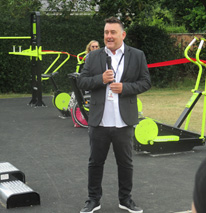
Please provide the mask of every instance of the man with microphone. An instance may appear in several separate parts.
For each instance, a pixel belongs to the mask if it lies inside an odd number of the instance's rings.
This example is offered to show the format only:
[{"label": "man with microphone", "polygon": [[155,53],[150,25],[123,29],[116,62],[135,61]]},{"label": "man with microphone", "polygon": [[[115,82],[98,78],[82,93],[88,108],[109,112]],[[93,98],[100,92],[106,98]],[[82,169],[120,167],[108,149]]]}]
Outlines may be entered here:
[{"label": "man with microphone", "polygon": [[118,182],[119,190],[118,195],[119,203],[119,207],[133,213],[141,213],[144,211],[134,203],[131,197],[133,172],[132,155],[132,139],[134,132],[133,125],[138,124],[137,95],[147,91],[151,86],[151,82],[146,60],[144,53],[140,50],[127,46],[124,42],[126,35],[123,25],[119,19],[112,17],[105,20],[104,35],[104,39],[105,47],[91,52],[89,58],[87,59],[78,81],[78,85],[82,89],[91,91],[91,95],[89,117],[88,123],[89,127],[90,147],[90,154],[88,168],[88,199],[84,207],[79,213],[93,213],[101,208],[100,201],[102,194],[102,183],[104,164],[111,144],[112,144],[118,170]]}]

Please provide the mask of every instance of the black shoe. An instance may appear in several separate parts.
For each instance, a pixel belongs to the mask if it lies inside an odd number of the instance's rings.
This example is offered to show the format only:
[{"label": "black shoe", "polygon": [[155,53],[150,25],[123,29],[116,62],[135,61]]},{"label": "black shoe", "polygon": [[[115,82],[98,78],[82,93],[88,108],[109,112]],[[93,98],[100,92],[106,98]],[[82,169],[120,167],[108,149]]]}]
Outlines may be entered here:
[{"label": "black shoe", "polygon": [[84,207],[80,212],[81,213],[93,213],[95,211],[99,210],[101,207],[100,202],[93,200],[88,200],[84,203],[86,203]]},{"label": "black shoe", "polygon": [[129,211],[131,213],[143,213],[143,209],[142,209],[139,207],[137,207],[133,200],[130,199],[124,202],[120,202],[119,207],[119,208]]}]

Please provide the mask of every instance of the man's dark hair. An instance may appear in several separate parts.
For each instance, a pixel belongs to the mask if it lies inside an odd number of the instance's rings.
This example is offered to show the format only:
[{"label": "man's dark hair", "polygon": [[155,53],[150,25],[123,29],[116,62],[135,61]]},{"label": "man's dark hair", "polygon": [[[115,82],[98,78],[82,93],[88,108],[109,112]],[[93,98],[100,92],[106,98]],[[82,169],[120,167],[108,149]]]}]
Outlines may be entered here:
[{"label": "man's dark hair", "polygon": [[114,17],[110,17],[110,18],[105,19],[105,24],[108,23],[112,24],[113,23],[118,23],[121,27],[123,31],[124,29],[124,25],[123,24],[118,18]]}]

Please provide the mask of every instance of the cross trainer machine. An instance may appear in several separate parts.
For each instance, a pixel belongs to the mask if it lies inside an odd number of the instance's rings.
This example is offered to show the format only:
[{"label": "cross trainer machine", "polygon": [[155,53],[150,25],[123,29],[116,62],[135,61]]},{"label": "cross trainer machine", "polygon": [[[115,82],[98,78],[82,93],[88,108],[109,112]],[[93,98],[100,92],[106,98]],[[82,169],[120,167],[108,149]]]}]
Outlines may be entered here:
[{"label": "cross trainer machine", "polygon": [[[199,58],[200,53],[205,39],[202,38],[196,53],[196,60],[194,60],[188,56],[188,52],[191,47],[198,39],[195,37],[187,47],[184,53],[186,58],[190,61],[198,66],[199,70],[195,86],[196,87],[190,91],[193,93],[185,108],[182,113],[173,126],[165,124],[150,118],[145,117],[138,119],[140,120],[139,124],[135,126],[134,149],[137,151],[141,151],[148,152],[152,154],[177,152],[188,151],[192,150],[196,146],[203,146],[205,143],[206,137],[204,134],[205,129],[206,113],[206,76],[205,79],[205,84],[204,91],[199,91],[199,86],[202,74],[202,66],[206,66]],[[201,133],[199,134],[188,130],[192,110],[202,95],[204,96],[204,103],[202,117],[202,124]],[[184,129],[180,128],[185,121],[185,125]]]}]

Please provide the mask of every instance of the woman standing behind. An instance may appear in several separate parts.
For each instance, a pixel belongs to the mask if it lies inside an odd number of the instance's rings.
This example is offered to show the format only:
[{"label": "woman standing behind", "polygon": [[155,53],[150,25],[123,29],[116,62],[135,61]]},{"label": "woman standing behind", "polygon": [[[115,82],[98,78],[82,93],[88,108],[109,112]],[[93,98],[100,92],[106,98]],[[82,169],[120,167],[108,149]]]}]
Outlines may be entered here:
[{"label": "woman standing behind", "polygon": [[99,42],[95,40],[91,40],[86,47],[86,51],[85,49],[87,56],[89,53],[90,52],[94,50],[96,50],[100,48],[99,43]]}]

